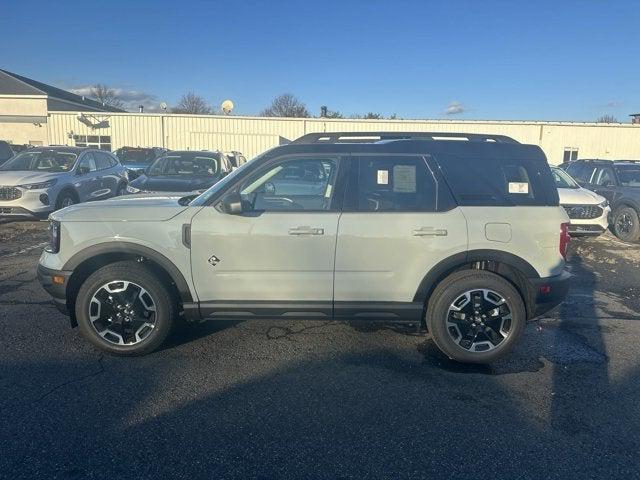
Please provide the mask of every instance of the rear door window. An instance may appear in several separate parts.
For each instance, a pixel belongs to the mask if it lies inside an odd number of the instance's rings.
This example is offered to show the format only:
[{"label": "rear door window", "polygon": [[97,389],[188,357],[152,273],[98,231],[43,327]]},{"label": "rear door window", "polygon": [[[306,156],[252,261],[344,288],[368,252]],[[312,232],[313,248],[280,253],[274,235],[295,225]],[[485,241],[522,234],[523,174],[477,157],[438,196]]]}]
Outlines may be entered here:
[{"label": "rear door window", "polygon": [[521,159],[470,158],[443,154],[436,159],[441,166],[442,170],[456,200],[459,205],[474,206],[537,205],[558,205],[558,193],[550,168],[547,163],[539,160],[525,158]]}]

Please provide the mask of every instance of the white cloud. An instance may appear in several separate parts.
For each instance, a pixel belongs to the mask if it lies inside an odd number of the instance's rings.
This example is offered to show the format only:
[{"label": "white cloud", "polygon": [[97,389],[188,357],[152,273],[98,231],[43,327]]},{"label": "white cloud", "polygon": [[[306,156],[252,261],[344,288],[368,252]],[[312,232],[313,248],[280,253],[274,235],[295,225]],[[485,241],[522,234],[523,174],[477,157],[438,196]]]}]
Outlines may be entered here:
[{"label": "white cloud", "polygon": [[[116,97],[123,102],[125,110],[133,111],[137,111],[140,105],[144,106],[145,111],[160,111],[159,104],[160,102],[155,95],[137,90],[117,87],[109,87],[113,90]],[[93,98],[91,93],[92,89],[92,85],[82,85],[74,88],[69,88],[68,90],[73,93],[90,98]]]},{"label": "white cloud", "polygon": [[447,115],[455,115],[464,113],[467,109],[460,102],[456,101],[452,101],[448,106],[445,111],[444,113]]}]

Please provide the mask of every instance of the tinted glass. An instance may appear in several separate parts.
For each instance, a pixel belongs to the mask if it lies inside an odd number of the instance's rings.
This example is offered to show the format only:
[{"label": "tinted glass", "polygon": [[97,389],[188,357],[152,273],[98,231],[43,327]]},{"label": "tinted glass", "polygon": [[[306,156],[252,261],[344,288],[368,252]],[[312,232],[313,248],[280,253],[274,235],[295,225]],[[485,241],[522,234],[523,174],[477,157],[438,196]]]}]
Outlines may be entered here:
[{"label": "tinted glass", "polygon": [[346,209],[350,210],[374,212],[409,211],[421,211],[432,212],[436,210],[436,185],[425,159],[417,156],[373,156],[356,158],[354,164],[352,177],[348,190],[354,192],[347,201]]},{"label": "tinted glass", "polygon": [[594,166],[586,163],[573,163],[566,166],[566,171],[574,178],[579,181],[586,183],[590,181],[593,171],[595,168]]},{"label": "tinted glass", "polygon": [[640,187],[640,165],[624,165],[622,166],[617,166],[616,169],[621,186],[628,187]]},{"label": "tinted glass", "polygon": [[573,179],[570,175],[559,168],[552,167],[551,169],[553,174],[554,180],[556,184],[557,188],[568,188],[575,189],[580,188],[578,184]]},{"label": "tinted glass", "polygon": [[96,152],[93,154],[96,162],[96,166],[98,170],[108,169],[112,166],[108,155],[100,152]]},{"label": "tinted glass", "polygon": [[546,162],[534,159],[516,159],[470,158],[451,155],[438,155],[437,161],[441,166],[446,180],[451,188],[458,205],[477,206],[536,205],[558,205],[558,200],[557,188],[550,169]]},{"label": "tinted glass", "polygon": [[49,150],[30,150],[19,154],[14,157],[2,166],[0,170],[21,171],[65,172],[72,169],[76,160],[77,156],[74,152],[57,151]]},{"label": "tinted glass", "polygon": [[593,183],[600,186],[610,186],[615,185],[615,178],[613,170],[611,167],[601,167],[597,169],[597,171]]},{"label": "tinted glass", "polygon": [[213,175],[217,174],[219,170],[218,159],[214,156],[199,152],[189,152],[180,154],[168,154],[156,160],[149,169],[148,176],[169,175],[200,176]]},{"label": "tinted glass", "polygon": [[124,164],[151,164],[155,158],[155,153],[153,149],[146,149],[126,148],[126,147],[120,149],[115,152],[120,161]]},{"label": "tinted glass", "polygon": [[97,167],[95,159],[93,153],[89,152],[82,156],[78,168],[81,169],[88,169],[89,173],[97,170]]},{"label": "tinted glass", "polygon": [[7,160],[13,156],[13,152],[12,150],[6,142],[0,142],[0,163],[1,163]]},{"label": "tinted glass", "polygon": [[337,172],[337,161],[333,159],[306,159],[301,159],[284,161],[261,171],[244,182],[240,189],[244,205],[248,210],[259,211],[292,211],[305,210],[318,211],[330,209]]}]

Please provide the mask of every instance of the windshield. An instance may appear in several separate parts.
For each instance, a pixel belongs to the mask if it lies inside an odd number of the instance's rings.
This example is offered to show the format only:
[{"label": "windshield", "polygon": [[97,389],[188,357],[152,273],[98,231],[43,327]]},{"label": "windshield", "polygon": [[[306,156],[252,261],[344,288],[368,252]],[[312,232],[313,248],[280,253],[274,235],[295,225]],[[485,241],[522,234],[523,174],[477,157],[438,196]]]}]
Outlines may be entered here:
[{"label": "windshield", "polygon": [[72,170],[77,158],[77,154],[69,151],[40,150],[36,151],[32,150],[20,153],[3,165],[0,170],[9,171],[23,171],[56,172],[66,172]]},{"label": "windshield", "polygon": [[574,179],[567,173],[561,169],[556,167],[551,168],[555,182],[557,188],[567,188],[576,189],[580,187]]},{"label": "windshield", "polygon": [[151,149],[139,149],[121,148],[115,152],[117,156],[122,164],[151,164],[155,157],[154,151]]},{"label": "windshield", "polygon": [[640,165],[618,165],[616,169],[621,186],[630,187],[640,187]]},{"label": "windshield", "polygon": [[201,206],[207,203],[209,199],[214,196],[232,182],[247,169],[247,167],[251,162],[247,162],[233,171],[221,180],[211,187],[204,192],[192,201],[189,205],[194,206]]},{"label": "windshield", "polygon": [[218,161],[216,157],[199,152],[190,152],[188,153],[169,154],[159,158],[152,164],[148,171],[148,176],[173,175],[178,176],[182,175],[187,176],[214,175],[218,173]]}]

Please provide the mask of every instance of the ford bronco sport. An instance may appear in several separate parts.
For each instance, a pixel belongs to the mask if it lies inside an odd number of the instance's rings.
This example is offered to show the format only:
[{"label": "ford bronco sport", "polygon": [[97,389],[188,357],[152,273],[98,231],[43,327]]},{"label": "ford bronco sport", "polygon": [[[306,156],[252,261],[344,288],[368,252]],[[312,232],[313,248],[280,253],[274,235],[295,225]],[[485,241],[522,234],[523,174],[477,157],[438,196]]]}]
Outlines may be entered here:
[{"label": "ford bronco sport", "polygon": [[564,271],[568,218],[560,205],[553,177],[541,148],[500,136],[442,133],[327,133],[306,135],[287,145],[277,147],[240,167],[198,197],[121,198],[101,203],[72,206],[50,215],[50,244],[39,259],[38,276],[43,286],[91,343],[114,354],[143,355],[161,346],[180,317],[190,320],[287,319],[320,319],[425,322],[437,346],[453,360],[481,363],[492,362],[509,352],[523,332],[526,322],[560,303],[567,292],[569,274]]}]

